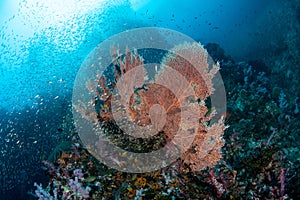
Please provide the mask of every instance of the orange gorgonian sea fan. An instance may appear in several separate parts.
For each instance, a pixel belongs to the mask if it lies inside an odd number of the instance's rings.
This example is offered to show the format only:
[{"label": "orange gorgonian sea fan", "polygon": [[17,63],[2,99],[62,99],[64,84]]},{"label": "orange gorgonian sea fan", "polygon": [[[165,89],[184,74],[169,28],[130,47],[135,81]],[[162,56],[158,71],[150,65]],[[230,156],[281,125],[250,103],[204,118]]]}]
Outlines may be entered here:
[{"label": "orange gorgonian sea fan", "polygon": [[[114,70],[114,77],[115,81],[108,83],[104,76],[99,76],[97,86],[94,86],[90,81],[87,85],[90,91],[97,95],[98,100],[101,100],[101,104],[95,104],[100,112],[97,117],[103,124],[111,120],[121,121],[125,118],[137,125],[130,128],[134,129],[139,126],[143,128],[147,126],[150,133],[141,133],[141,137],[154,134],[159,132],[163,132],[168,140],[173,142],[184,152],[181,156],[182,161],[190,166],[191,169],[197,171],[207,167],[212,167],[222,158],[221,147],[224,145],[223,134],[226,128],[223,118],[219,119],[216,123],[207,125],[213,114],[208,115],[208,109],[204,102],[213,92],[213,88],[212,79],[219,69],[219,65],[214,63],[211,67],[208,63],[208,53],[202,46],[197,43],[185,43],[175,47],[163,58],[162,63],[153,81],[149,81],[145,83],[147,72],[144,68],[144,61],[137,51],[131,51],[127,48],[125,55],[120,55],[119,50],[113,47],[111,54],[113,58]],[[80,111],[86,119],[93,118],[92,121],[96,122],[95,113],[90,114],[81,109]],[[117,89],[118,93],[117,97],[113,97],[112,87]],[[119,108],[114,110],[112,108],[112,102],[118,104]],[[188,147],[186,140],[190,140],[191,136],[193,138]],[[124,125],[128,124],[125,120]],[[129,128],[126,130],[134,131]]]},{"label": "orange gorgonian sea fan", "polygon": [[173,53],[168,54],[163,60],[162,64],[170,67],[176,70],[185,77],[191,86],[192,86],[195,93],[195,99],[199,102],[198,104],[194,103],[198,108],[199,112],[199,125],[191,146],[181,157],[184,162],[190,166],[192,170],[198,171],[206,167],[213,167],[222,157],[221,149],[224,145],[223,134],[226,128],[223,117],[213,124],[209,126],[205,125],[209,122],[215,113],[211,113],[210,116],[206,116],[208,109],[204,102],[214,91],[212,80],[214,76],[219,70],[219,64],[214,64],[210,67],[207,60],[209,59],[207,51],[197,43],[185,43],[177,46],[173,49]]}]

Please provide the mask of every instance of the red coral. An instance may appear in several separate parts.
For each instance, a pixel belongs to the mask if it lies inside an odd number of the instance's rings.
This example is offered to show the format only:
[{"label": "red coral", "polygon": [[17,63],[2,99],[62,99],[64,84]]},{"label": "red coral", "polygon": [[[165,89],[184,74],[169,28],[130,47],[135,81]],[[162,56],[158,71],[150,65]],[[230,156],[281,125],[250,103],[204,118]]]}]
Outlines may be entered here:
[{"label": "red coral", "polygon": [[[116,83],[114,84],[119,94],[117,98],[111,100],[112,94],[108,89],[105,78],[100,77],[98,85],[99,89],[95,89],[89,82],[88,86],[104,103],[100,106],[107,108],[104,112],[100,113],[100,117],[110,119],[122,118],[126,117],[139,126],[145,127],[149,126],[157,132],[163,131],[169,140],[174,142],[180,149],[187,150],[180,158],[190,166],[192,170],[200,170],[208,166],[214,166],[221,157],[221,148],[224,144],[222,137],[225,127],[223,117],[217,123],[207,126],[206,123],[210,120],[210,116],[206,116],[208,110],[204,102],[213,92],[213,88],[212,79],[219,68],[218,64],[209,68],[207,52],[198,43],[186,43],[176,47],[164,57],[160,71],[155,77],[155,82],[144,83],[147,74],[144,68],[144,63],[142,57],[135,51],[131,52],[127,47],[125,55],[121,56],[117,48],[112,48],[113,63],[115,66],[115,75]],[[112,115],[111,101],[118,104],[123,110],[126,110],[126,116],[121,112]],[[191,146],[187,146],[188,142],[192,138]],[[104,95],[99,94],[99,90],[104,91]],[[196,122],[197,128],[192,127]]]}]

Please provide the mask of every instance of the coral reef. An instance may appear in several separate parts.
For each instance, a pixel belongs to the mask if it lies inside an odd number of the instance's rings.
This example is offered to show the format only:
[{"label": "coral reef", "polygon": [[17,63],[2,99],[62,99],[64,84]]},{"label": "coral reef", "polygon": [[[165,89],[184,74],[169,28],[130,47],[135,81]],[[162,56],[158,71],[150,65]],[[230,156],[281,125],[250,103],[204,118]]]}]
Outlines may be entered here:
[{"label": "coral reef", "polygon": [[[80,169],[84,178],[78,180],[82,189],[88,190],[89,197],[77,194],[76,199],[300,199],[299,147],[298,143],[299,133],[299,121],[298,103],[285,90],[278,86],[274,88],[269,79],[270,73],[263,66],[268,65],[260,62],[244,62],[234,63],[231,59],[220,61],[220,69],[227,92],[228,102],[228,111],[225,116],[225,122],[231,126],[225,130],[224,137],[225,142],[222,150],[223,160],[217,164],[199,171],[194,171],[193,164],[184,158],[188,155],[191,156],[196,155],[197,144],[193,144],[194,151],[188,152],[169,166],[152,172],[135,174],[117,171],[106,166],[98,161],[83,148],[77,137],[72,141],[78,145],[77,151],[62,153],[53,165],[47,165],[49,169],[50,183],[45,189],[36,184],[38,194],[48,195],[49,199],[57,192],[59,198],[63,199],[64,192],[71,191],[69,179],[75,180],[74,170]],[[145,152],[155,150],[164,145],[172,139],[173,135],[166,130],[166,134],[162,132],[152,137],[141,140],[122,133],[111,119],[109,104],[110,99],[96,95],[96,105],[100,107],[94,119],[112,132],[107,132],[114,143],[127,150],[139,152]],[[137,107],[129,107],[126,111],[133,120],[146,113],[140,111],[145,103],[149,103],[146,98],[138,102]],[[130,98],[141,100],[137,96],[145,95],[149,98],[155,98],[147,94],[146,87],[140,86]],[[155,111],[160,109],[154,109],[152,114],[151,108],[142,122],[146,125],[153,122],[151,118],[157,116]],[[171,93],[170,102],[165,102],[161,105],[176,105],[181,101]],[[207,126],[200,130],[206,130],[205,134],[215,133],[222,129],[215,130],[213,126]],[[108,80],[102,81],[100,90],[112,87]],[[148,89],[154,91],[158,88],[165,90],[154,84]],[[160,128],[159,120],[155,127]],[[123,61],[124,57],[118,59],[118,62]],[[122,79],[121,70],[118,80]],[[204,165],[210,166],[209,163],[199,163]],[[160,102],[158,96],[156,102]],[[223,123],[218,127],[224,127]],[[103,98],[100,104],[100,97]],[[138,55],[133,53],[133,57]],[[213,59],[218,60],[215,56]]]}]

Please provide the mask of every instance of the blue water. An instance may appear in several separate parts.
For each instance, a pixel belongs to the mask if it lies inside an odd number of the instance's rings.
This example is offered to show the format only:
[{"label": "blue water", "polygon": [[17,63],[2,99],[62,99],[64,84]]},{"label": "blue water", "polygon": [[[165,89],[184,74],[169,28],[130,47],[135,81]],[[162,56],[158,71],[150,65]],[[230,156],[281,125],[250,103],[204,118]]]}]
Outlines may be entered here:
[{"label": "blue water", "polygon": [[[281,22],[281,8],[285,6],[284,1],[264,0],[254,0],[250,1],[232,0],[228,1],[220,0],[130,0],[64,0],[41,1],[27,0],[1,0],[0,5],[0,125],[0,193],[5,194],[2,199],[26,199],[25,194],[32,188],[35,181],[44,182],[43,178],[39,178],[42,173],[40,161],[50,153],[60,139],[69,137],[66,133],[71,131],[73,127],[68,121],[71,117],[71,97],[76,74],[85,58],[99,43],[113,35],[133,28],[148,27],[161,27],[179,31],[204,44],[211,43],[217,43],[224,49],[226,53],[237,61],[245,61],[263,59],[265,55],[266,49],[280,46],[284,29],[287,25]],[[11,194],[18,194],[19,198]]]},{"label": "blue water", "polygon": [[[70,91],[75,74],[83,60],[92,49],[103,40],[116,33],[137,27],[154,26],[169,28],[183,33],[202,43],[213,42],[220,44],[228,54],[240,58],[253,52],[257,44],[253,41],[263,40],[266,36],[258,34],[264,31],[263,25],[268,20],[268,9],[271,3],[267,1],[251,1],[251,3],[242,3],[236,0],[226,4],[220,0],[214,2],[206,1],[195,1],[191,0],[184,3],[177,1],[163,1],[159,3],[155,1],[145,1],[145,3],[138,3],[142,1],[102,1],[83,3],[75,1],[68,1],[64,3],[55,2],[51,3],[30,1],[7,1],[2,3],[1,10],[1,56],[1,89],[7,92],[1,94],[2,106],[6,109],[21,108],[25,104],[31,101],[30,106],[40,100],[34,97],[39,93],[46,92],[60,96],[65,94],[66,90]],[[81,6],[85,9],[77,8]],[[242,41],[245,45],[241,46]]]}]

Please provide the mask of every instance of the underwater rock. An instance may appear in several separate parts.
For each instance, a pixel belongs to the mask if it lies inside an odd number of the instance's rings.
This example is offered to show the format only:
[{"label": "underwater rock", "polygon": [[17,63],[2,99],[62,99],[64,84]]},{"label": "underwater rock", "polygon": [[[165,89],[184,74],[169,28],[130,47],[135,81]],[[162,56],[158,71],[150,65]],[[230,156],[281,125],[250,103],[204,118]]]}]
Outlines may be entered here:
[{"label": "underwater rock", "polygon": [[209,43],[204,46],[207,51],[211,57],[212,57],[215,62],[220,61],[228,62],[229,61],[233,61],[233,60],[230,56],[226,55],[225,56],[225,52],[223,48],[221,48],[219,44],[215,43]]}]

